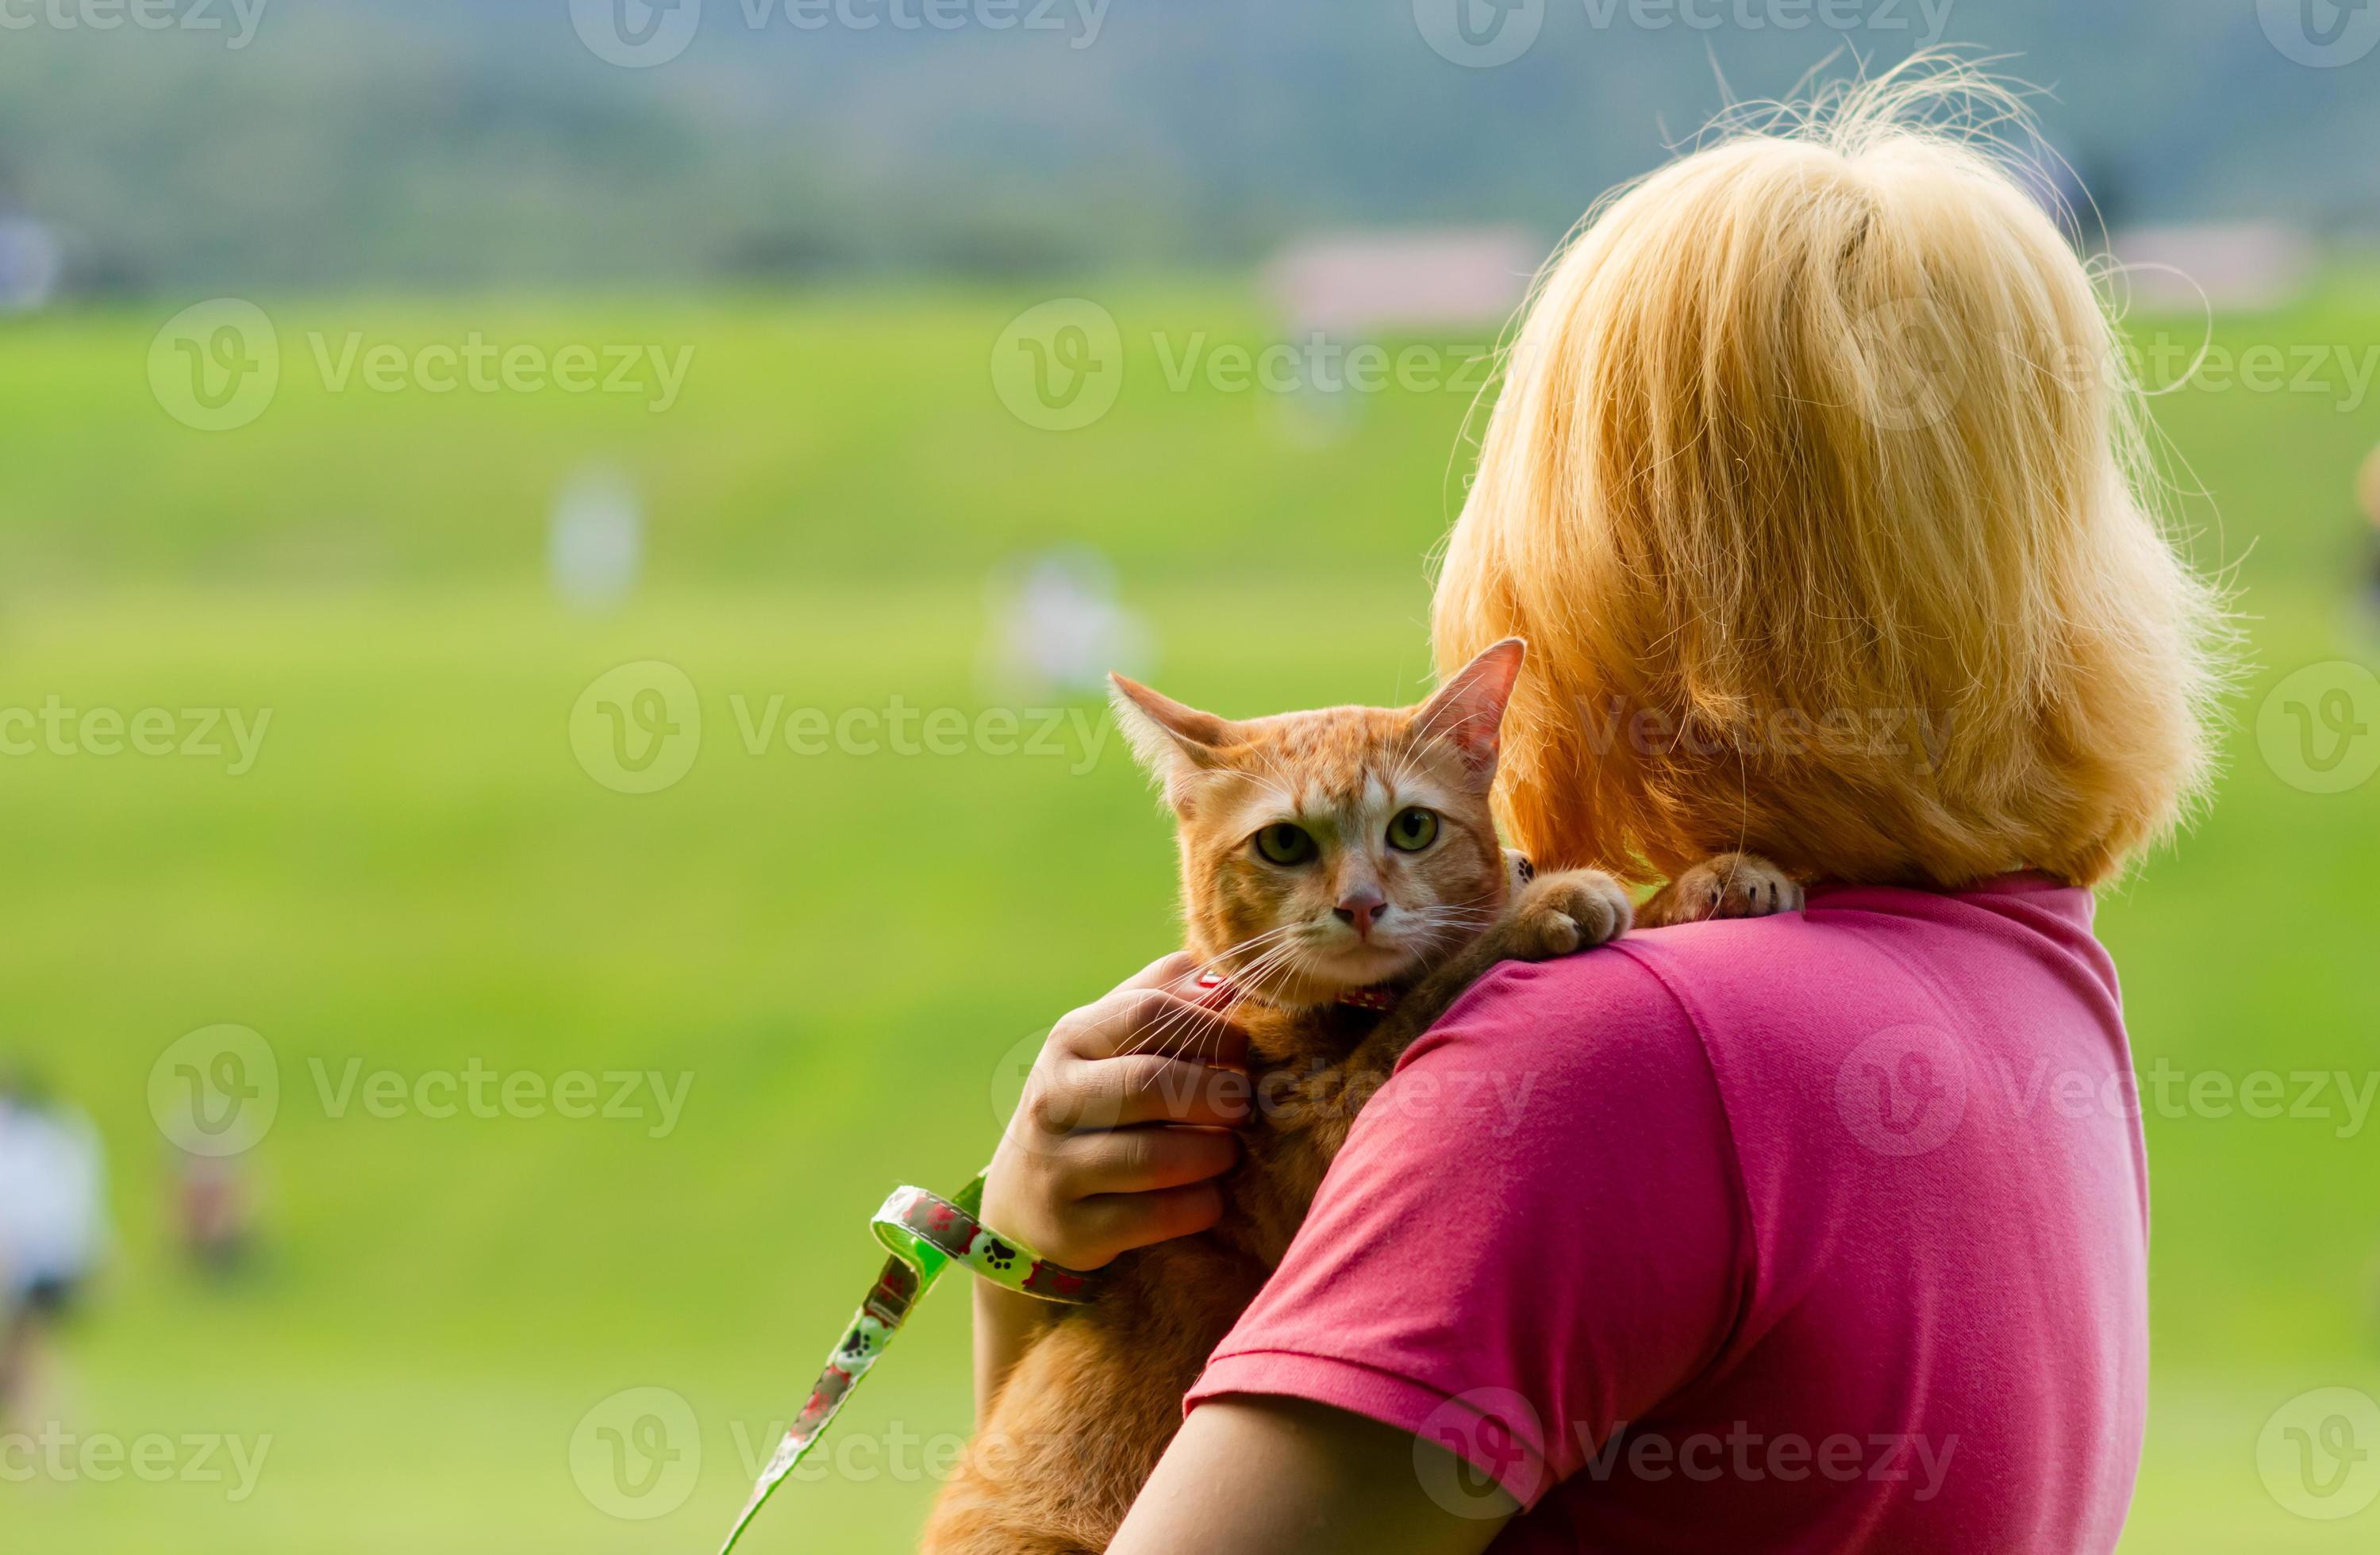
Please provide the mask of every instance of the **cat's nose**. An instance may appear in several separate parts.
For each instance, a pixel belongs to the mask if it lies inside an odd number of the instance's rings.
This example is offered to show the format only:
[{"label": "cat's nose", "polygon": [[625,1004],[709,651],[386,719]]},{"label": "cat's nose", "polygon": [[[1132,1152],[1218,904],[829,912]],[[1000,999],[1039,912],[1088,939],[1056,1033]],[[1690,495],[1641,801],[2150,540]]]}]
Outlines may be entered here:
[{"label": "cat's nose", "polygon": [[1365,888],[1351,893],[1334,908],[1335,914],[1341,921],[1353,926],[1360,937],[1368,937],[1375,920],[1386,905],[1384,896],[1375,888]]}]

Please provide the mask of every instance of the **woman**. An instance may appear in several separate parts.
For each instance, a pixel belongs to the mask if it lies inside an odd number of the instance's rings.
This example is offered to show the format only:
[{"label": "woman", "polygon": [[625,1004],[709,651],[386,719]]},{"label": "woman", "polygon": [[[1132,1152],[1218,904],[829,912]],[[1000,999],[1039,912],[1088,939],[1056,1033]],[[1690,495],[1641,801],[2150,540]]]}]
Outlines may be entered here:
[{"label": "woman", "polygon": [[[1916,126],[1943,83],[1892,77],[1852,91],[1791,133],[1740,134],[1681,160],[1609,205],[1548,271],[1519,338],[1439,586],[1433,636],[1443,667],[1509,633],[1532,646],[1505,736],[1500,816],[1533,857],[1645,875],[1742,847],[1814,883],[1804,912],[1642,933],[1571,960],[1492,972],[1418,1045],[1364,1114],[1289,1257],[1193,1390],[1186,1423],[1112,1548],[1118,1554],[1509,1550],[2084,1551],[2114,1547],[2132,1487],[2145,1403],[2145,1173],[2114,970],[2091,933],[2091,890],[2168,831],[2204,780],[2220,613],[2142,503],[2132,400],[2091,283],[2052,223],[1984,150]],[[1011,1136],[991,1170],[986,1220],[1079,1267],[1210,1222],[1229,1112],[1166,1113],[1163,1096],[1208,1093],[1196,1075],[1153,1076],[1118,994],[1060,1023],[1037,1079],[1060,1098],[1138,1097],[1125,1127]],[[978,1290],[978,1381],[989,1398],[1035,1316],[989,1286]]]}]

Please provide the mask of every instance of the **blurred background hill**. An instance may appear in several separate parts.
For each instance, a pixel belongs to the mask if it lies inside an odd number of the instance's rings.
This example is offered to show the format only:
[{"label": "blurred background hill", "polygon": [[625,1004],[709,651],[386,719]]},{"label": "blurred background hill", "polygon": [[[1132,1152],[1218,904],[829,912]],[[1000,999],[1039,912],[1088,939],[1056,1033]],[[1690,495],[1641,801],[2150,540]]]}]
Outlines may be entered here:
[{"label": "blurred background hill", "polygon": [[639,286],[899,274],[1048,277],[1120,266],[1190,269],[1250,263],[1312,226],[1521,220],[1550,239],[1607,186],[1639,172],[1723,103],[1718,78],[1742,99],[1780,95],[1839,43],[1883,66],[1922,43],[1979,42],[2051,95],[2039,105],[2046,133],[2123,221],[2278,218],[2326,232],[2380,234],[2380,163],[2353,151],[2380,143],[2380,98],[2355,69],[2306,70],[2268,46],[2252,0],[1910,0],[1864,7],[1873,24],[1831,31],[1810,6],[1750,30],[1728,20],[1742,0],[1693,0],[1660,27],[1633,26],[1625,0],[1549,0],[1534,46],[1494,70],[1462,69],[1419,47],[1407,4],[1063,3],[1027,27],[1043,0],[1021,0],[1014,30],[898,28],[888,6],[874,28],[795,26],[780,0],[710,0],[691,44],[662,68],[617,69],[570,35],[565,0],[268,0],[250,29],[221,0],[222,30],[12,30],[0,54],[0,198],[59,233],[74,286],[99,292],[565,283]]}]

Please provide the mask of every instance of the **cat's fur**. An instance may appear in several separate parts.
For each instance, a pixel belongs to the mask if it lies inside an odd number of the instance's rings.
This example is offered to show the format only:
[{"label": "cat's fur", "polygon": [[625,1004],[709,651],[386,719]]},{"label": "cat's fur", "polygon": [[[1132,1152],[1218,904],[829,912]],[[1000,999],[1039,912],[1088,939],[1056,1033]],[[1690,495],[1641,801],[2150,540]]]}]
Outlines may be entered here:
[{"label": "cat's fur", "polygon": [[[1348,707],[1234,722],[1188,708],[1118,678],[1117,714],[1177,814],[1189,951],[1227,980],[1221,994],[1249,1037],[1248,1064],[1260,1103],[1225,1190],[1225,1217],[1213,1230],[1127,1253],[1111,1264],[1101,1297],[1087,1307],[1057,1310],[1007,1380],[928,1526],[927,1555],[1085,1555],[1104,1550],[1179,1424],[1182,1400],[1212,1350],[1281,1259],[1362,1103],[1386,1079],[1400,1055],[1475,979],[1500,959],[1544,959],[1602,943],[1630,927],[1630,898],[1608,874],[1578,869],[1531,876],[1500,850],[1488,807],[1501,717],[1524,650],[1516,639],[1490,647],[1418,709]],[[1794,884],[1759,861],[1730,854],[1681,876],[1636,914],[1641,921],[1774,911],[1800,904]],[[1254,842],[1260,827],[1293,820],[1315,840],[1316,858],[1290,868],[1267,861]],[[1436,840],[1410,853],[1388,845],[1391,819],[1415,805],[1438,816]],[[1348,991],[1386,988],[1402,995],[1386,1014],[1337,1002]],[[1382,900],[1363,933],[1338,905]]]}]

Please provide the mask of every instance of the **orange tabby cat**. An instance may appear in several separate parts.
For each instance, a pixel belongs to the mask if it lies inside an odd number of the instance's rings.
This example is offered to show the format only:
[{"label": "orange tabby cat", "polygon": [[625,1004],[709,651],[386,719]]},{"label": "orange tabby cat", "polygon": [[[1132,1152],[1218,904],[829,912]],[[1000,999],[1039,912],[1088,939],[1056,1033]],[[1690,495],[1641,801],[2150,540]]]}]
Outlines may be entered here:
[{"label": "orange tabby cat", "polygon": [[[930,1555],[1088,1555],[1104,1549],[1179,1424],[1182,1401],[1210,1353],[1279,1261],[1363,1101],[1386,1079],[1401,1053],[1480,974],[1500,959],[1545,959],[1603,943],[1630,927],[1631,900],[1609,875],[1582,869],[1536,874],[1500,848],[1488,805],[1503,711],[1523,658],[1523,644],[1512,639],[1488,648],[1418,709],[1345,707],[1235,722],[1192,709],[1117,677],[1117,716],[1177,814],[1188,943],[1249,1038],[1248,1063],[1260,1103],[1225,1190],[1225,1217],[1213,1230],[1120,1256],[1094,1304],[1059,1310],[1015,1368],[929,1522],[921,1548]],[[1800,905],[1798,887],[1762,861],[1729,854],[1690,871],[1645,904],[1639,920],[1766,913]]]}]

